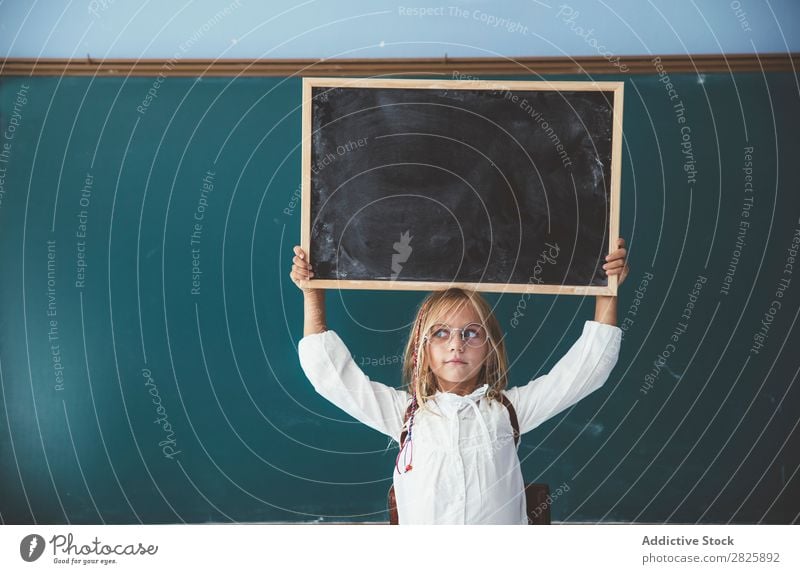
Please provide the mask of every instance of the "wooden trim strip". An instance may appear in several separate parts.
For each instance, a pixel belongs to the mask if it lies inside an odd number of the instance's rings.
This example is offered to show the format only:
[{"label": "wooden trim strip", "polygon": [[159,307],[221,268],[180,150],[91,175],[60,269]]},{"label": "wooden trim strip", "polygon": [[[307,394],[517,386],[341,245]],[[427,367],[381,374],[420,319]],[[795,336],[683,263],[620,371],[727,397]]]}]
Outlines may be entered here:
[{"label": "wooden trim strip", "polygon": [[0,76],[159,76],[186,76],[191,77],[214,76],[350,76],[413,75],[444,75],[459,79],[458,75],[484,75],[623,74],[655,74],[654,58],[659,58],[664,71],[675,73],[796,72],[800,66],[800,53],[764,53],[764,54],[624,56],[611,60],[601,56],[589,57],[447,58],[343,59],[326,60],[304,59],[248,60],[174,59],[116,59],[98,60],[11,58],[0,61]]}]

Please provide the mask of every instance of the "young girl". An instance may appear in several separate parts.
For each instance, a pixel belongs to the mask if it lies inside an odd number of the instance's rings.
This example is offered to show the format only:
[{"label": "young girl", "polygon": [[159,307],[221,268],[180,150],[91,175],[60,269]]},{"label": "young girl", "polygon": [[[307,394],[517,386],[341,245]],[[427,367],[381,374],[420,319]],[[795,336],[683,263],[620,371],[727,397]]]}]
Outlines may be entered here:
[{"label": "young girl", "polygon": [[[616,325],[616,297],[597,296],[595,320],[585,322],[581,336],[550,372],[522,386],[507,388],[507,363],[503,333],[486,300],[476,292],[453,288],[429,294],[420,305],[405,350],[403,373],[405,391],[373,381],[360,370],[336,332],[326,328],[323,290],[306,288],[301,282],[313,277],[313,269],[301,247],[295,246],[291,278],[304,292],[304,335],[298,346],[301,366],[318,393],[361,422],[391,437],[401,445],[393,476],[399,524],[527,524],[524,486],[509,409],[502,403],[504,393],[516,413],[520,435],[526,433],[602,386],[617,362],[622,332]],[[629,273],[623,239],[619,240],[618,249],[606,258],[605,273],[619,275],[620,284]]]}]

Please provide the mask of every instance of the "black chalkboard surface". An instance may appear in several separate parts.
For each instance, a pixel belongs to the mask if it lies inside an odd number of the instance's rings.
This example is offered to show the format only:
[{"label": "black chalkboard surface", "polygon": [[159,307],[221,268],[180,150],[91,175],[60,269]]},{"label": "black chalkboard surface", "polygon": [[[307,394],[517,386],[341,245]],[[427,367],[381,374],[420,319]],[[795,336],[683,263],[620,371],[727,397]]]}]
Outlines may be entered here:
[{"label": "black chalkboard surface", "polygon": [[303,108],[303,191],[302,244],[315,268],[314,287],[433,290],[456,285],[486,291],[536,292],[572,294],[616,294],[616,276],[609,281],[602,273],[602,263],[618,233],[619,185],[623,83],[614,82],[511,82],[305,78]]}]

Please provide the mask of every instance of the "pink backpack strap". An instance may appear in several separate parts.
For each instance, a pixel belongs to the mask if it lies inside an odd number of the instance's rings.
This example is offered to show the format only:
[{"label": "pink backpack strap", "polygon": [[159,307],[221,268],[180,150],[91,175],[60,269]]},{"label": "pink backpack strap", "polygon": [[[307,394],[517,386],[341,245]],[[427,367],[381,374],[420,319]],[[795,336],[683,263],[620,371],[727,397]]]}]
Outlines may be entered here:
[{"label": "pink backpack strap", "polygon": [[[405,413],[403,423],[405,428],[405,424],[411,416],[412,412],[413,404],[413,400],[408,406]],[[401,434],[400,441],[400,448],[403,448],[408,433],[408,429],[404,428]]]}]

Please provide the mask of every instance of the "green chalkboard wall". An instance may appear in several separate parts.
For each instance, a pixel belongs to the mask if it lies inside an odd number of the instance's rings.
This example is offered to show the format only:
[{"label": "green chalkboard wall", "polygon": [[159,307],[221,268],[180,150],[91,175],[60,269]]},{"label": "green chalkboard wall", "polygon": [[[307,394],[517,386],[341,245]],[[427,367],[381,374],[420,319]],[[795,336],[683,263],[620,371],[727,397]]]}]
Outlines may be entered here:
[{"label": "green chalkboard wall", "polygon": [[[180,78],[2,77],[0,85],[0,513],[2,523],[135,523],[384,521],[396,446],[318,397],[299,367],[295,347],[302,334],[301,295],[288,278],[292,245],[299,243],[301,81],[297,78]],[[800,207],[795,172],[800,155],[798,83],[791,74],[681,75],[601,78],[625,81],[622,235],[629,242],[632,273],[620,290],[619,319],[625,330],[620,362],[604,389],[525,436],[520,450],[526,482],[546,482],[563,492],[554,502],[553,520],[576,522],[792,522],[800,511],[798,421],[800,409],[796,323],[800,298],[800,272],[791,257],[800,233]],[[512,384],[521,384],[547,371],[575,340],[594,311],[592,298],[488,295],[507,334]],[[329,326],[339,332],[364,370],[373,380],[399,385],[399,354],[420,293],[333,291],[328,293]]]}]

